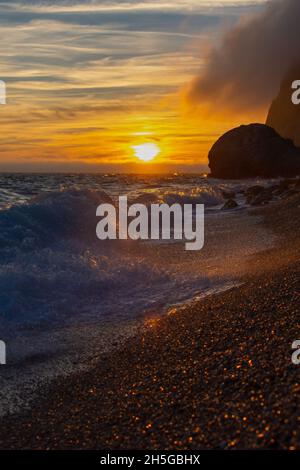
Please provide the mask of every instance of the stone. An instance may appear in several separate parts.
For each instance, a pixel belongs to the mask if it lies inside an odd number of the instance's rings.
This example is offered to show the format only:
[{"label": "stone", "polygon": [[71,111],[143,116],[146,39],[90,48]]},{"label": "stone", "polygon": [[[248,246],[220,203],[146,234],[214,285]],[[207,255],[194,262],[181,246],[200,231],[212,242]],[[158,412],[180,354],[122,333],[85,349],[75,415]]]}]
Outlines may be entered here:
[{"label": "stone", "polygon": [[252,124],[240,126],[226,133],[214,144],[209,153],[209,165],[211,172],[210,176],[215,178],[230,179],[252,178],[257,177],[267,178],[274,177],[291,177],[300,174],[300,149],[296,148],[291,140],[282,138],[275,130],[270,127],[263,124]]},{"label": "stone", "polygon": [[237,202],[233,199],[228,199],[224,205],[223,204],[222,210],[228,210],[233,209],[237,207],[238,207],[238,206]]}]

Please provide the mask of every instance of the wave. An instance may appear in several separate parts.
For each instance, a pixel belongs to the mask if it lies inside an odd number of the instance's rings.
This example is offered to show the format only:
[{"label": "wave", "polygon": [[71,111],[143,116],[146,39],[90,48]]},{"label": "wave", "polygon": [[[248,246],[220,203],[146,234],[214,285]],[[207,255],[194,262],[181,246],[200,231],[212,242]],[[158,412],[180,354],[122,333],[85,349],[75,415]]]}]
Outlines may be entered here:
[{"label": "wave", "polygon": [[[117,345],[135,332],[144,317],[161,314],[169,305],[185,303],[191,299],[231,287],[233,283],[231,268],[241,264],[246,252],[265,241],[254,223],[232,223],[230,219],[212,216],[207,218],[206,237],[210,242],[203,252],[189,254],[176,244],[123,241],[102,242],[96,239],[96,207],[102,202],[112,202],[112,197],[128,193],[129,202],[159,203],[203,203],[213,211],[224,201],[222,190],[239,189],[236,183],[207,181],[196,177],[166,177],[159,180],[160,187],[154,178],[120,177],[58,175],[7,175],[0,177],[6,189],[0,191],[0,284],[0,338],[7,342],[9,353],[9,367],[2,371],[8,374],[1,391],[2,413],[16,409],[35,396],[34,389],[44,381],[48,384],[52,378],[90,367],[102,353]],[[36,197],[30,198],[42,191],[49,191]],[[108,190],[109,195],[98,188]],[[70,189],[75,184],[78,189]]]},{"label": "wave", "polygon": [[138,203],[142,203],[147,205],[152,204],[164,203],[169,205],[176,204],[203,204],[208,207],[219,206],[224,200],[221,188],[208,186],[202,186],[195,188],[182,188],[178,189],[168,188],[157,188],[154,190],[145,190],[137,195],[134,192],[131,196],[131,203],[137,202]]},{"label": "wave", "polygon": [[191,296],[196,291],[210,286],[209,280],[198,276],[194,279],[180,274],[180,269],[170,270],[160,262],[153,262],[152,251],[140,250],[137,242],[127,241],[100,241],[96,239],[95,231],[96,223],[96,207],[102,202],[112,202],[111,198],[103,191],[84,189],[48,193],[33,199],[29,202],[0,212],[0,307],[1,327],[9,329],[14,326],[47,328],[72,322],[114,321],[136,316],[150,309],[160,309],[168,301],[175,302]]}]

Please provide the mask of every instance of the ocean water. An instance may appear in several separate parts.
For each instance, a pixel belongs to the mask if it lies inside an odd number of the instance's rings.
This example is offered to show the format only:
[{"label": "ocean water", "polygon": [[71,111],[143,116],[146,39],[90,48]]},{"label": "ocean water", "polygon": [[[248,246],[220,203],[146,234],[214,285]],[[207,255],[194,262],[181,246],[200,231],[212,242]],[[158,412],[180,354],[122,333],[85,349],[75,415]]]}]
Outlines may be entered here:
[{"label": "ocean water", "polygon": [[[0,178],[0,338],[7,343],[7,366],[1,367],[2,393],[0,404],[3,413],[22,402],[20,393],[52,377],[89,366],[105,350],[134,333],[139,326],[155,316],[163,314],[170,306],[190,302],[197,298],[236,285],[247,268],[247,259],[254,253],[267,247],[272,241],[272,236],[261,225],[257,217],[249,216],[241,190],[258,181],[220,181],[192,175],[157,176],[119,175],[42,175],[2,174]],[[205,203],[205,247],[199,252],[186,252],[182,242],[138,241],[99,241],[96,237],[96,206],[110,198],[115,199],[120,195],[127,195],[130,203]],[[240,205],[236,210],[225,212],[221,210],[224,200],[223,191],[235,190]]]}]

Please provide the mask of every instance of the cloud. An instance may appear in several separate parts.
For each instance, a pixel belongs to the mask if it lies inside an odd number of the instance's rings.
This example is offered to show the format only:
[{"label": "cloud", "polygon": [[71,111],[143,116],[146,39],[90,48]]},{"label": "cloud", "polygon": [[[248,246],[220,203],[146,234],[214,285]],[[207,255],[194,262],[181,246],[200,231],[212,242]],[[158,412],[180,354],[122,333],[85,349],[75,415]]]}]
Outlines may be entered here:
[{"label": "cloud", "polygon": [[123,162],[131,157],[131,143],[135,141],[134,132],[150,131],[160,139],[172,158],[191,163],[196,155],[198,163],[200,151],[205,152],[207,138],[211,139],[211,129],[204,129],[204,136],[199,136],[199,129],[194,129],[194,123],[188,123],[179,116],[176,91],[191,80],[198,70],[197,58],[199,43],[206,43],[208,36],[218,40],[225,19],[226,26],[235,24],[243,11],[256,10],[259,0],[151,0],[147,1],[131,0],[48,1],[42,0],[0,0],[1,66],[3,77],[7,83],[7,106],[2,109],[1,126],[3,138],[1,153],[1,163],[15,160],[40,162],[60,159],[78,161],[84,158]]},{"label": "cloud", "polygon": [[209,53],[206,65],[203,70],[193,81],[188,91],[188,98],[190,103],[207,103],[211,109],[212,102],[215,111],[226,110],[243,111],[266,108],[276,94],[281,81],[295,63],[300,61],[300,37],[299,33],[300,13],[300,0],[274,0],[269,2],[263,11],[250,19],[244,19],[225,36],[219,47],[214,47]]},{"label": "cloud", "polygon": [[267,0],[221,0],[217,2],[214,0],[0,0],[0,5],[4,5],[7,9],[11,9],[16,6],[25,10],[32,10],[35,8],[43,9],[45,11],[56,10],[64,11],[72,9],[80,11],[88,9],[92,10],[133,9],[151,9],[155,8],[160,9],[170,9],[198,10],[210,8],[245,6],[252,6],[259,3],[263,3]]}]

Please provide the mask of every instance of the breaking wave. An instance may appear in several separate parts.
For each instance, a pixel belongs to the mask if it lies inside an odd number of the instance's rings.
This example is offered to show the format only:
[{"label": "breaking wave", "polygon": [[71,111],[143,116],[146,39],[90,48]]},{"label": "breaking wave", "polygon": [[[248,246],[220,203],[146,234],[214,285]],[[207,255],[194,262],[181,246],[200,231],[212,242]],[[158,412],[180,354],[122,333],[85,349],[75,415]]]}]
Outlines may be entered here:
[{"label": "breaking wave", "polygon": [[96,239],[95,230],[97,221],[95,208],[102,202],[111,202],[111,198],[103,191],[81,189],[47,193],[34,198],[29,202],[0,211],[0,315],[2,328],[16,326],[29,327],[33,326],[42,328],[60,325],[74,321],[83,322],[118,320],[137,315],[150,309],[160,308],[167,302],[177,302],[191,296],[199,286],[209,286],[208,280],[197,277],[197,281],[180,274],[180,270],[168,270],[166,266],[153,262],[152,256],[144,250],[138,250],[136,242],[127,241],[100,241]]}]

